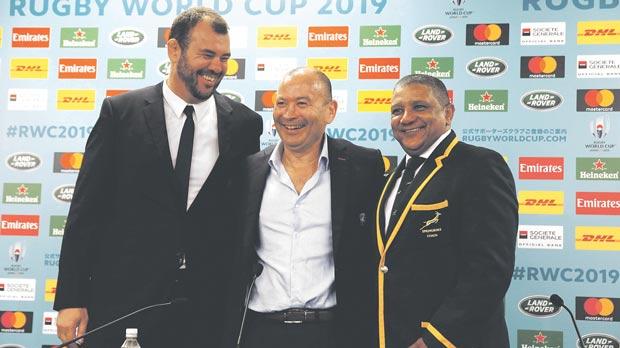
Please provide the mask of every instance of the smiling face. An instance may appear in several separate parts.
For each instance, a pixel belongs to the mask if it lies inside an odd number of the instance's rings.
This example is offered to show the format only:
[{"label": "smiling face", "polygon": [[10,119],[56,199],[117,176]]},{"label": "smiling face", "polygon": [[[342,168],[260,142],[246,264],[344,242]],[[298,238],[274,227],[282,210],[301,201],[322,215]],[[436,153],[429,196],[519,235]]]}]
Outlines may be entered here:
[{"label": "smiling face", "polygon": [[320,147],[327,124],[331,123],[335,117],[337,107],[337,103],[329,98],[327,88],[321,81],[315,70],[303,69],[287,75],[279,86],[273,113],[274,123],[286,151],[304,154],[314,151],[320,152]]},{"label": "smiling face", "polygon": [[432,89],[426,85],[418,84],[410,84],[402,86],[396,88],[392,99],[391,112],[391,125],[395,138],[408,155],[420,155],[425,151],[445,132],[450,129],[454,111],[453,104],[441,105],[433,94]]},{"label": "smiling face", "polygon": [[176,39],[168,40],[168,53],[171,63],[171,72],[168,79],[168,85],[173,91],[187,102],[195,104],[208,99],[216,89],[226,72],[227,68],[227,63],[230,57],[230,40],[228,34],[217,34],[206,20],[201,20],[191,30],[189,44],[184,50]]}]

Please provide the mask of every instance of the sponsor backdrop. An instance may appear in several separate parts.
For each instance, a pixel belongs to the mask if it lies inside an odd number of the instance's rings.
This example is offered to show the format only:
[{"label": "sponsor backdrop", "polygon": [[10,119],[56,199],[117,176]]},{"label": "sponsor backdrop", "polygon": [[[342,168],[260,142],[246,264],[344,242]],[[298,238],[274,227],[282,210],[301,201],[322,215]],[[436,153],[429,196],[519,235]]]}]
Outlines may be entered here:
[{"label": "sponsor backdrop", "polygon": [[192,5],[208,5],[220,11],[230,23],[233,55],[220,91],[251,106],[264,117],[263,148],[278,141],[270,119],[277,82],[285,71],[300,65],[313,65],[331,76],[339,106],[338,118],[328,129],[329,135],[383,150],[389,171],[403,155],[389,128],[391,89],[397,78],[412,72],[431,74],[445,81],[457,110],[454,127],[461,140],[495,149],[504,155],[517,181],[521,223],[517,236],[517,259],[512,285],[505,300],[512,347],[576,347],[576,338],[567,315],[549,305],[548,296],[557,291],[575,313],[589,347],[619,347],[620,332],[620,150],[620,115],[620,6],[618,0],[441,0],[437,1],[383,0],[64,0],[6,0],[0,2],[0,147],[2,190],[0,244],[0,342],[31,348],[56,344],[54,298],[60,243],[77,173],[81,165],[84,145],[104,98],[162,80],[169,71],[165,43],[171,21],[177,13]]}]

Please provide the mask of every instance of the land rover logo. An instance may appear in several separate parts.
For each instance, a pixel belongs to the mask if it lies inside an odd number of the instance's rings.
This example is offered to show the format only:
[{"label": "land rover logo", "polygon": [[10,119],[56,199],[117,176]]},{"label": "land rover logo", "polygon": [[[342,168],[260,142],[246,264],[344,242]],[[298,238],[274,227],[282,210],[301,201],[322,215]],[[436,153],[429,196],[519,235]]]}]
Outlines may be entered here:
[{"label": "land rover logo", "polygon": [[145,40],[145,35],[141,32],[137,30],[128,28],[120,29],[115,31],[110,34],[110,38],[112,42],[120,46],[129,46],[136,45],[140,43]]},{"label": "land rover logo", "polygon": [[243,102],[243,98],[242,97],[239,93],[232,91],[221,91],[220,93],[225,96],[234,101],[241,103]]},{"label": "land rover logo", "polygon": [[39,157],[32,153],[15,153],[8,156],[6,162],[7,166],[13,169],[25,171],[35,169],[42,163]]},{"label": "land rover logo", "polygon": [[453,35],[451,30],[446,27],[438,25],[430,25],[416,29],[413,35],[414,40],[427,45],[437,45],[445,43],[451,39]]},{"label": "land rover logo", "polygon": [[550,301],[548,296],[537,295],[533,295],[525,298],[520,301],[518,306],[520,311],[527,315],[535,317],[548,317],[556,315],[560,311],[561,307],[555,307]]},{"label": "land rover logo", "polygon": [[563,99],[559,94],[552,91],[547,91],[542,90],[538,91],[532,91],[527,93],[522,96],[521,101],[524,107],[537,111],[548,111],[557,108],[562,103]]},{"label": "land rover logo", "polygon": [[167,60],[159,64],[158,69],[159,73],[165,77],[166,77],[169,75],[170,71],[170,65],[171,65],[170,61]]},{"label": "land rover logo", "polygon": [[478,77],[496,77],[501,75],[505,72],[507,68],[507,64],[503,61],[497,58],[491,57],[481,57],[470,61],[467,65],[467,71],[471,74]]},{"label": "land rover logo", "polygon": [[54,198],[62,202],[70,203],[72,199],[74,191],[74,186],[72,185],[64,185],[56,188],[53,193]]},{"label": "land rover logo", "polygon": [[614,337],[606,334],[598,333],[587,334],[587,335],[583,336],[583,339],[585,346],[584,348],[596,348],[600,347],[611,348],[620,348],[620,342]]}]

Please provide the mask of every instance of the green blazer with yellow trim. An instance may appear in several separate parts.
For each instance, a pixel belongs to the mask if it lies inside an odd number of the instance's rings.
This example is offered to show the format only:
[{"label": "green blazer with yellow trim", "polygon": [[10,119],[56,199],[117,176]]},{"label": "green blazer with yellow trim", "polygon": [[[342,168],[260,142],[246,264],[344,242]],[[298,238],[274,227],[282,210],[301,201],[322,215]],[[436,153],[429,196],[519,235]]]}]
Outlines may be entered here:
[{"label": "green blazer with yellow trim", "polygon": [[[453,130],[440,144],[422,166],[406,193],[410,198],[402,203],[397,217],[384,234],[384,222],[378,218],[383,214],[385,202],[396,181],[394,176],[388,179],[378,204],[375,218],[376,240],[379,253],[377,270],[379,339],[379,347],[406,348],[422,336],[428,347],[495,348],[510,347],[504,318],[503,299],[509,285],[514,265],[515,237],[518,226],[518,207],[513,176],[501,155],[491,150],[459,142]],[[395,173],[405,164],[401,163]]]}]

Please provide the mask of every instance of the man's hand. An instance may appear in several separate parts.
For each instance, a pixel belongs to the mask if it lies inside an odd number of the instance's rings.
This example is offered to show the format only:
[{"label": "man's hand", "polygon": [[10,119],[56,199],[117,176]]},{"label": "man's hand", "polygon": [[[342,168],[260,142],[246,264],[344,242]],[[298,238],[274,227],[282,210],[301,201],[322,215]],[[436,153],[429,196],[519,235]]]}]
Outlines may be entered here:
[{"label": "man's hand", "polygon": [[408,347],[411,348],[427,348],[427,347],[422,338],[419,338],[418,340]]},{"label": "man's hand", "polygon": [[82,307],[83,308],[66,308],[59,311],[57,318],[57,334],[63,343],[82,335],[86,332],[88,321],[88,313],[87,309]]}]

